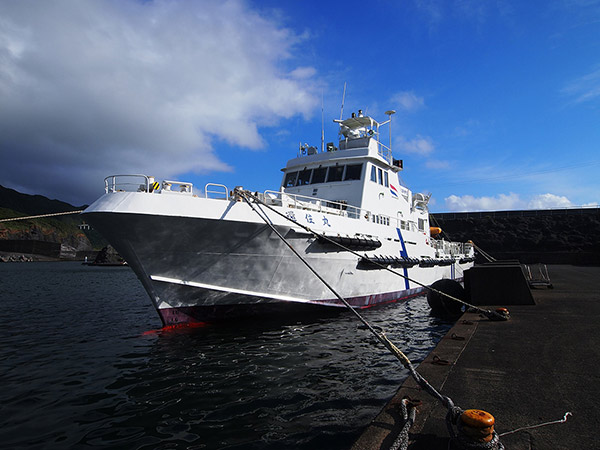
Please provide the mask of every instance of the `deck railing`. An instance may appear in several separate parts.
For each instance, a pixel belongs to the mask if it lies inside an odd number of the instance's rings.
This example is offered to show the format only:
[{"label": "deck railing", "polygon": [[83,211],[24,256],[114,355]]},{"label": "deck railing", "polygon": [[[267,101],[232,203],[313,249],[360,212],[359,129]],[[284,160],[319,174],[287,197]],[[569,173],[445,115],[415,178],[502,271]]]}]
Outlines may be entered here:
[{"label": "deck railing", "polygon": [[106,193],[119,192],[125,191],[132,192],[138,191],[139,192],[150,192],[151,177],[140,174],[125,174],[123,175],[113,175],[109,176],[104,179]]},{"label": "deck railing", "polygon": [[435,249],[441,251],[446,254],[453,255],[451,256],[463,254],[468,255],[472,253],[472,244],[468,243],[454,242],[446,241],[442,239],[433,239],[433,237],[430,241],[430,245]]},{"label": "deck railing", "polygon": [[293,194],[289,194],[277,191],[267,190],[259,198],[267,204],[283,206],[289,208],[332,214],[356,219],[360,218],[362,213],[367,213],[367,211],[362,209],[342,202],[323,199]]},{"label": "deck railing", "polygon": [[113,175],[109,176],[104,179],[106,193],[121,192],[144,192],[148,193],[157,192],[171,192],[175,193],[193,195],[193,184],[188,182],[165,180],[160,183],[156,182],[154,177],[147,176],[142,174],[123,174],[119,175]]},{"label": "deck railing", "polygon": [[228,200],[229,198],[229,191],[227,186],[221,184],[207,183],[204,190],[206,198],[223,199]]}]

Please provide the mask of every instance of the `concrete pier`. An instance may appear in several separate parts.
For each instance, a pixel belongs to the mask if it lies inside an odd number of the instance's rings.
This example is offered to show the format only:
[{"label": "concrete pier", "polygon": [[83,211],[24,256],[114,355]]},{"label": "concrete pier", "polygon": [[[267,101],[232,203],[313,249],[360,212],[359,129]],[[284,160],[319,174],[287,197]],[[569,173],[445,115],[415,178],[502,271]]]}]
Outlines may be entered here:
[{"label": "concrete pier", "polygon": [[[501,441],[507,449],[587,449],[600,448],[600,283],[600,267],[557,266],[548,267],[554,289],[532,289],[535,305],[509,306],[511,318],[508,322],[495,322],[474,313],[465,313],[417,369],[435,388],[463,409],[483,409],[496,418],[496,431],[500,434],[523,427],[561,419],[567,411],[573,413],[566,423],[554,424],[502,436]],[[401,428],[400,400],[405,396],[422,401],[415,423],[410,431],[411,450],[447,450],[449,437],[445,422],[446,409],[409,378],[401,387],[396,395],[366,429],[353,446],[353,450],[390,448]]]}]

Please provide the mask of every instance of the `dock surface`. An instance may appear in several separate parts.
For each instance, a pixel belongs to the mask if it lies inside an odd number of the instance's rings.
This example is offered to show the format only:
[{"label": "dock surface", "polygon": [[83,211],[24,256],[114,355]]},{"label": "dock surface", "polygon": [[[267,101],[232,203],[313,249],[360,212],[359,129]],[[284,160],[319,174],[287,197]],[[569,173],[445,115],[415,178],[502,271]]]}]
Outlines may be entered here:
[{"label": "dock surface", "polygon": [[[426,359],[418,366],[417,371],[440,392],[462,409],[482,409],[492,414],[496,421],[496,431],[500,434],[523,427],[562,419],[566,412],[573,413],[565,423],[554,424],[502,436],[501,441],[507,449],[600,449],[600,271],[600,267],[555,266],[547,267],[554,289],[541,288],[532,290],[536,305],[508,306],[512,318],[505,322],[496,322],[474,313],[465,313]],[[445,421],[446,407],[420,389],[413,379],[409,377],[394,397],[367,428],[353,446],[353,450],[390,448],[402,426],[399,402],[405,396],[423,401],[410,432],[410,450],[448,449],[449,436]]]}]

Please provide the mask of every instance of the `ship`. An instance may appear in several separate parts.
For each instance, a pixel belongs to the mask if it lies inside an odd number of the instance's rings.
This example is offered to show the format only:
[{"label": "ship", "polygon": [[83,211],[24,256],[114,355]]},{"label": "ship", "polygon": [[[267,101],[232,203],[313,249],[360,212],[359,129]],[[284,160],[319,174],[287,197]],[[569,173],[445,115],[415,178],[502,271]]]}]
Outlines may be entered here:
[{"label": "ship", "polygon": [[[402,181],[403,161],[393,158],[391,124],[393,111],[387,111],[388,119],[380,123],[360,110],[345,119],[333,119],[338,128],[337,146],[332,142],[325,144],[322,135],[320,148],[306,144],[299,146],[296,156],[285,164],[280,189],[254,192],[238,186],[230,190],[225,184],[209,183],[199,190],[190,182],[157,179],[141,174],[107,176],[105,180],[105,193],[82,213],[85,219],[108,240],[138,277],[165,326],[223,320],[264,313],[291,314],[298,310],[321,310],[346,307],[363,309],[422,295],[428,286],[441,279],[461,280],[465,270],[474,265],[473,243],[445,241],[439,228],[430,225],[428,203],[432,194],[412,192]],[[386,124],[390,131],[387,146],[382,138]]]}]

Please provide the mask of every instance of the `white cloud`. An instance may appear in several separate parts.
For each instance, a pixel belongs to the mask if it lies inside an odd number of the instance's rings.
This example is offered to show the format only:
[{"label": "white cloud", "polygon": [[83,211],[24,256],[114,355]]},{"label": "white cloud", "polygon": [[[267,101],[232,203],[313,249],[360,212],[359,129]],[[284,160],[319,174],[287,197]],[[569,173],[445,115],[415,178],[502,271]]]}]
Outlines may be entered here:
[{"label": "white cloud", "polygon": [[549,193],[545,193],[547,194],[536,195],[528,202],[527,209],[540,209],[561,208],[565,208],[573,206],[572,202],[565,196],[559,196]]},{"label": "white cloud", "polygon": [[316,69],[312,67],[298,67],[290,73],[290,76],[296,79],[305,79],[314,77],[316,74]]},{"label": "white cloud", "polygon": [[399,105],[398,107],[407,111],[413,111],[418,110],[424,107],[424,98],[417,96],[414,92],[410,91],[404,91],[394,95],[391,100],[391,104],[395,105]]},{"label": "white cloud", "polygon": [[533,196],[528,199],[522,199],[517,193],[510,193],[489,197],[487,196],[477,197],[470,195],[456,196],[458,195],[451,195],[445,198],[445,206],[450,211],[484,211],[507,210],[538,209],[564,208],[573,206],[572,202],[565,196],[560,196],[548,193]]},{"label": "white cloud", "polygon": [[394,144],[394,148],[398,148],[405,152],[417,154],[422,155],[428,155],[433,151],[435,147],[431,137],[418,135],[415,139],[407,140],[403,137],[399,137],[395,139]]},{"label": "white cloud", "polygon": [[17,188],[26,179],[33,190],[51,182],[56,194],[67,200],[93,199],[104,176],[117,172],[139,172],[171,177],[184,172],[230,171],[214,152],[213,143],[216,139],[247,148],[259,148],[264,144],[258,128],[298,114],[307,115],[319,104],[313,85],[314,69],[309,67],[288,67],[300,38],[278,24],[255,13],[241,0],[205,2],[164,1],[151,2],[90,0],[41,2],[23,0],[0,3],[0,166],[0,180]]},{"label": "white cloud", "polygon": [[495,197],[475,197],[471,195],[467,195],[461,196],[451,195],[445,199],[446,207],[451,211],[469,211],[492,210],[496,210],[519,209],[522,203],[518,194],[511,193],[509,194],[500,194]]}]

